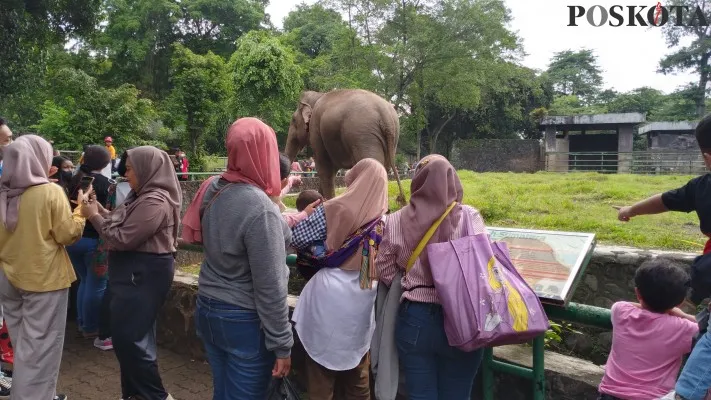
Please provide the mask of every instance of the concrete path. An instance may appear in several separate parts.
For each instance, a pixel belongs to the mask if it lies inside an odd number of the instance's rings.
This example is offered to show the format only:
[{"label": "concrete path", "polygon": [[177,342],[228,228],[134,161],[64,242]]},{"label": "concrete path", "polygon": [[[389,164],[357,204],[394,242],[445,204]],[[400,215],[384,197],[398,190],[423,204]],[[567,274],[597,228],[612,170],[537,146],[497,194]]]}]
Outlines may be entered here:
[{"label": "concrete path", "polygon": [[[118,364],[113,351],[102,351],[93,347],[93,341],[77,337],[76,329],[74,324],[68,324],[58,386],[58,392],[67,394],[70,400],[120,400],[120,385]],[[165,386],[177,400],[207,400],[212,398],[212,380],[209,367],[207,363],[196,361],[164,349],[159,349],[159,365]]]}]

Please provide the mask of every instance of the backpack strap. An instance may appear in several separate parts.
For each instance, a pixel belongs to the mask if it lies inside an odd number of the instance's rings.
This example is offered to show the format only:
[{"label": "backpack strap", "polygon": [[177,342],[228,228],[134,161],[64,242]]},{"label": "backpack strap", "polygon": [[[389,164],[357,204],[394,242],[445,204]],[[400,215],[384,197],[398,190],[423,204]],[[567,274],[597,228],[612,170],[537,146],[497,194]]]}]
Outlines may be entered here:
[{"label": "backpack strap", "polygon": [[232,183],[227,183],[214,194],[206,206],[201,210],[200,211],[200,218],[201,220],[203,216],[222,192],[229,187],[232,186]]},{"label": "backpack strap", "polygon": [[408,261],[406,269],[406,274],[413,267],[415,263],[419,256],[442,222],[457,204],[456,200],[455,202],[451,203],[444,213],[433,224],[428,230],[423,237],[414,250],[411,256]]}]

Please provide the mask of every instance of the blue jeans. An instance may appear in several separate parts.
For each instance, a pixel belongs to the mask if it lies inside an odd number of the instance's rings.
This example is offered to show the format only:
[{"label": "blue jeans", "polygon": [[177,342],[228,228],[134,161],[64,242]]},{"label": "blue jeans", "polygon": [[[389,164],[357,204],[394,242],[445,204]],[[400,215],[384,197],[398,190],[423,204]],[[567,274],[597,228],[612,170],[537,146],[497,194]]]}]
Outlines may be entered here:
[{"label": "blue jeans", "polygon": [[702,336],[694,347],[677,381],[675,389],[677,394],[686,400],[703,400],[711,387],[711,332],[707,332]]},{"label": "blue jeans", "polygon": [[264,332],[261,328],[261,322],[256,311],[229,304],[202,296],[198,296],[195,319],[198,336],[202,339],[212,371],[214,390],[213,400],[263,400],[266,396],[276,355],[266,349]]},{"label": "blue jeans", "polygon": [[98,277],[93,270],[93,259],[98,246],[98,239],[82,237],[78,242],[66,248],[75,271],[80,280],[77,295],[77,324],[84,332],[91,333],[98,332],[99,328],[99,317],[102,301],[107,285],[107,276],[102,277]]},{"label": "blue jeans", "polygon": [[464,352],[449,345],[444,330],[444,320],[441,306],[435,304],[411,302],[406,299],[400,306],[395,335],[401,367],[404,372],[408,398],[410,400],[469,400],[477,371],[481,363],[483,355],[483,349],[472,352]]}]

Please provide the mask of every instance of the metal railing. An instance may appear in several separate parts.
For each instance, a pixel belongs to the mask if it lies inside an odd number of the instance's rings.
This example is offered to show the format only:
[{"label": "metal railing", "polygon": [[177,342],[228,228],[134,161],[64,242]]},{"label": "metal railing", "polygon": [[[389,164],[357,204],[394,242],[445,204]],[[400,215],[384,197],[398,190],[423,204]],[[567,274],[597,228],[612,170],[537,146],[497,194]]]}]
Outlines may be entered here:
[{"label": "metal railing", "polygon": [[616,172],[643,174],[700,174],[706,172],[706,167],[700,151],[671,152],[667,151],[651,151],[625,152],[547,152],[545,159],[546,171],[559,172],[586,171],[608,173],[618,173]]},{"label": "metal railing", "polygon": [[[532,341],[532,367],[530,368],[513,363],[494,359],[493,348],[485,348],[482,366],[483,400],[494,400],[495,385],[494,372],[505,373],[532,380],[533,400],[545,400],[545,335],[541,335]],[[557,305],[543,304],[544,308],[549,319],[564,321],[599,328],[612,329],[611,313],[609,309],[570,302],[565,308]],[[190,251],[203,252],[203,246],[181,243],[179,249]],[[296,266],[296,255],[291,254],[286,257],[286,265],[291,266]]]}]

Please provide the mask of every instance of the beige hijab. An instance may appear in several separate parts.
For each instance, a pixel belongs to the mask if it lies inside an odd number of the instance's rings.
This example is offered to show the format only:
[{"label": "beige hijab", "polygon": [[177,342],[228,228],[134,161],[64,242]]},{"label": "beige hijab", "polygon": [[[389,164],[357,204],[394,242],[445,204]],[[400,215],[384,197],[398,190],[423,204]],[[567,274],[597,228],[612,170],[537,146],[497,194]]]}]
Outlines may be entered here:
[{"label": "beige hijab", "polygon": [[[384,215],[388,206],[388,181],[386,169],[376,159],[362,159],[345,175],[345,182],[347,186],[346,192],[339,196],[324,203],[327,231],[326,248],[331,249],[338,249],[351,234],[364,225]],[[348,260],[342,268],[350,269],[351,260]],[[355,267],[360,268],[360,263]]]},{"label": "beige hijab", "polygon": [[182,193],[172,161],[167,153],[152,146],[142,146],[128,150],[127,154],[138,180],[139,186],[137,190],[129,193],[124,203],[111,214],[108,221],[109,229],[118,229],[133,212],[140,209],[146,200],[153,198],[167,203],[173,209],[173,233],[174,247],[177,243],[182,199]]},{"label": "beige hijab", "polygon": [[35,135],[23,135],[3,149],[3,172],[0,178],[0,220],[8,231],[14,232],[18,221],[20,201],[20,196],[30,187],[49,183],[48,174],[52,161],[53,155],[52,146],[44,139]]}]

